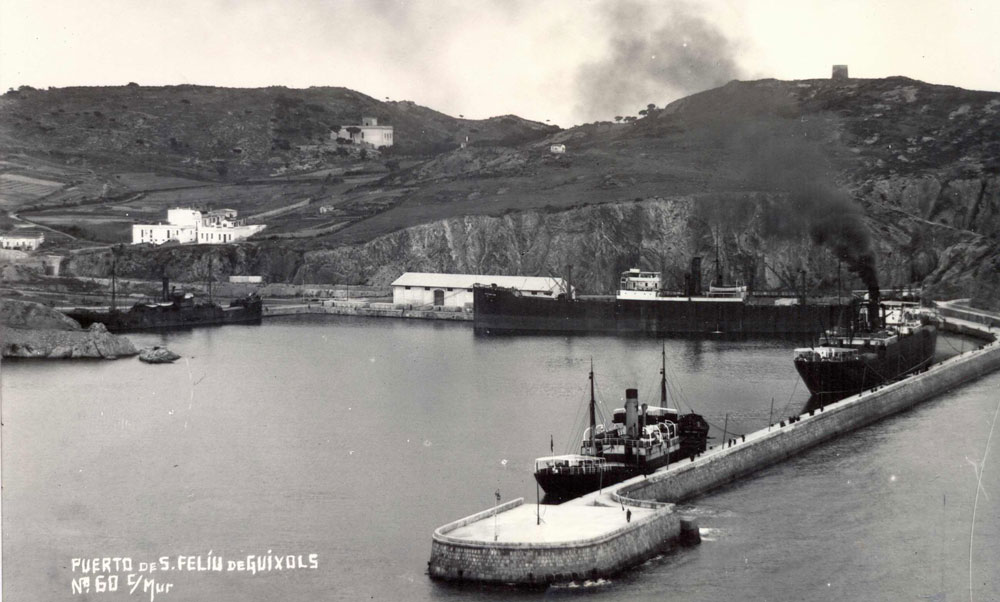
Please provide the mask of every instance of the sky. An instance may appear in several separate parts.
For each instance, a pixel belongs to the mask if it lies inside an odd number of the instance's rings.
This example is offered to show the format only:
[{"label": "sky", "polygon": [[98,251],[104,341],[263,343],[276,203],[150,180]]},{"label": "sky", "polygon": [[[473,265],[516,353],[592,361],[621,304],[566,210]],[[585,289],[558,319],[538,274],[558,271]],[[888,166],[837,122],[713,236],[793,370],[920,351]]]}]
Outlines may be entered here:
[{"label": "sky", "polygon": [[419,0],[0,0],[0,90],[26,85],[38,88],[86,85],[153,85],[198,84],[234,87],[289,86],[345,86],[381,100],[410,100],[451,115],[478,118],[509,114],[564,126],[634,114],[651,103],[660,107],[680,97],[737,79],[801,79],[829,77],[832,64],[848,64],[852,77],[882,77],[896,75],[972,89],[1000,91],[1000,4],[997,0],[819,1],[801,0]]}]

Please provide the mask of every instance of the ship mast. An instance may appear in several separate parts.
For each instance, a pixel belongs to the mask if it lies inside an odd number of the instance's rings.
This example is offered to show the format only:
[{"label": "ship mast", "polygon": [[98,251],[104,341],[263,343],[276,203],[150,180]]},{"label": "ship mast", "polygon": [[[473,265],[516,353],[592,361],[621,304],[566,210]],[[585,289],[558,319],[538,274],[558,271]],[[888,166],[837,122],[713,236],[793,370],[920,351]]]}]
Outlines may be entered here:
[{"label": "ship mast", "polygon": [[723,280],[721,270],[719,248],[719,234],[717,231],[714,236],[715,240],[715,286],[719,287],[723,287]]},{"label": "ship mast", "polygon": [[594,392],[594,381],[593,362],[591,358],[591,366],[589,375],[590,385],[590,399],[589,408],[590,430],[590,446],[591,450],[594,450],[596,446],[595,441],[596,419],[596,404]]},{"label": "ship mast", "polygon": [[111,247],[112,257],[112,267],[111,290],[111,302],[110,311],[115,313],[116,309],[117,268],[117,262],[118,250],[115,245]]},{"label": "ship mast", "polygon": [[661,353],[661,362],[662,360],[660,375],[661,373],[661,381],[660,386],[661,390],[660,403],[665,407],[667,399],[667,394],[665,372],[665,342]]}]

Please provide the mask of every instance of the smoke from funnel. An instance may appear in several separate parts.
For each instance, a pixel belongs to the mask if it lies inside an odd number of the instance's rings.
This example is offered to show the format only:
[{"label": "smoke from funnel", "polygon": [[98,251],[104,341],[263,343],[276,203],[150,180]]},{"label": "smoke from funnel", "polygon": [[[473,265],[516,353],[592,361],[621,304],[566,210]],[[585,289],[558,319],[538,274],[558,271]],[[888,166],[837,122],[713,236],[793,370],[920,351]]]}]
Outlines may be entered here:
[{"label": "smoke from funnel", "polygon": [[763,222],[766,236],[791,237],[807,233],[812,241],[827,248],[862,280],[868,290],[870,301],[878,302],[879,288],[870,233],[864,219],[864,212],[855,200],[833,183],[833,168],[816,143],[808,142],[812,138],[786,122],[758,123],[753,132],[745,132],[737,138],[733,146],[737,157],[748,162],[745,178],[754,189],[778,192],[784,195],[764,205]]},{"label": "smoke from funnel", "polygon": [[679,2],[649,4],[632,0],[603,3],[598,10],[604,30],[610,34],[609,50],[601,60],[583,65],[576,74],[576,85],[579,101],[577,114],[586,119],[609,119],[615,115],[632,115],[650,103],[661,106],[677,97],[719,86],[741,75],[736,62],[737,48],[735,43],[701,15],[696,5]]}]

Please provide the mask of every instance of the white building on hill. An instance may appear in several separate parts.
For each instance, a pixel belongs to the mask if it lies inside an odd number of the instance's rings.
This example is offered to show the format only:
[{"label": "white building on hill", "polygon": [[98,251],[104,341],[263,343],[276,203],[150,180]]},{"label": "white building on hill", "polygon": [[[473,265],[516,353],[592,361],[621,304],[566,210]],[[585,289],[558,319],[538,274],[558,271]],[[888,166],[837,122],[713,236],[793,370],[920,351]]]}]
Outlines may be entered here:
[{"label": "white building on hill", "polygon": [[201,211],[185,208],[168,209],[166,224],[141,225],[137,224],[132,227],[132,244],[148,243],[161,244],[172,240],[182,243],[216,244],[233,242],[245,239],[267,228],[261,224],[248,225],[236,218],[238,211],[231,209],[212,210],[203,215]]},{"label": "white building on hill", "polygon": [[376,148],[393,146],[393,126],[385,125],[379,125],[376,117],[362,117],[362,124],[344,126],[337,130],[331,132],[331,138],[334,142],[339,138],[348,139],[355,144],[368,145]]},{"label": "white building on hill", "polygon": [[568,288],[563,278],[429,273],[406,272],[391,284],[393,291],[393,303],[399,305],[459,307],[471,306],[473,302],[473,286],[477,284],[484,286],[493,285],[521,290],[522,294],[554,299]]},{"label": "white building on hill", "polygon": [[39,232],[19,232],[15,231],[0,236],[0,248],[27,251],[37,250],[40,245],[44,242],[45,238],[43,233]]}]

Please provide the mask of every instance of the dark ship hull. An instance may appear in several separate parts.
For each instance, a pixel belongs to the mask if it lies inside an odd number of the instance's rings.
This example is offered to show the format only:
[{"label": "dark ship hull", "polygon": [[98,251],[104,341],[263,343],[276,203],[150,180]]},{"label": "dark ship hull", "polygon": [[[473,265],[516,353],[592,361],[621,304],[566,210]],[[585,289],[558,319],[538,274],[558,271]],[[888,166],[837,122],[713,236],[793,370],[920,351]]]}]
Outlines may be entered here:
[{"label": "dark ship hull", "polygon": [[575,474],[556,474],[548,473],[535,475],[537,483],[545,493],[545,501],[558,501],[575,498],[625,480],[637,474],[633,467],[609,467],[599,473]]},{"label": "dark ship hull", "polygon": [[556,300],[521,295],[510,289],[477,286],[474,290],[474,329],[480,334],[553,333],[592,333],[666,335],[701,335],[756,336],[777,335],[784,336],[809,335],[837,324],[848,304],[774,305],[765,300],[717,300],[706,298],[667,300],[621,300],[613,298],[604,299]]},{"label": "dark ship hull", "polygon": [[603,470],[592,472],[578,472],[568,471],[560,473],[545,472],[535,474],[536,481],[546,494],[546,499],[562,500],[574,498],[626,480],[633,477],[651,473],[671,463],[676,462],[704,450],[703,446],[698,452],[683,448],[670,454],[669,462],[666,456],[641,464],[630,464],[610,462],[604,466]]},{"label": "dark ship hull", "polygon": [[232,306],[225,308],[215,303],[197,304],[182,306],[171,304],[137,304],[128,310],[109,311],[82,309],[75,309],[65,313],[86,328],[95,322],[103,323],[109,332],[124,332],[142,330],[184,328],[197,326],[245,323],[260,323],[262,314],[262,300],[257,298],[236,301]]},{"label": "dark ship hull", "polygon": [[856,358],[840,361],[812,361],[803,357],[797,357],[794,363],[799,374],[811,393],[841,396],[851,395],[897,379],[907,374],[924,369],[930,365],[934,357],[937,333],[936,327],[929,325],[920,325],[907,334],[901,334],[882,349],[873,348],[871,352],[860,352]]}]

